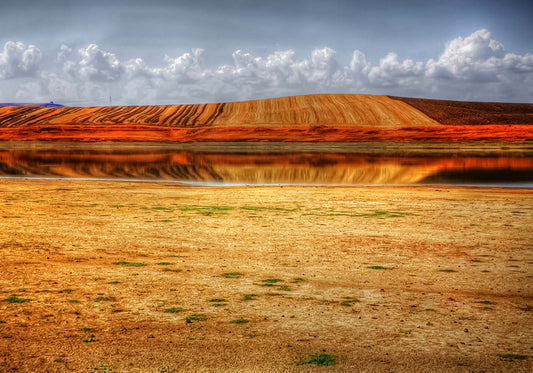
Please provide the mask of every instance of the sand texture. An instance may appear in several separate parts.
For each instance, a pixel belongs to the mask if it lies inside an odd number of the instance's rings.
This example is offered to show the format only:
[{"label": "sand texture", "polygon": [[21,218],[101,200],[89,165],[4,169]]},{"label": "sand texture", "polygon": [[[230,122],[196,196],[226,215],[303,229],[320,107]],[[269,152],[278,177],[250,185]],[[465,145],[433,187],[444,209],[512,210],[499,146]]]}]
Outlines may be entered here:
[{"label": "sand texture", "polygon": [[[530,372],[533,367],[533,299],[532,264],[533,193],[527,189],[428,187],[323,188],[319,187],[185,187],[169,184],[63,180],[57,181],[0,180],[0,371],[79,371],[118,372],[239,371],[254,372],[363,371]],[[301,364],[313,354],[330,354],[336,357],[335,366],[323,367]]]}]

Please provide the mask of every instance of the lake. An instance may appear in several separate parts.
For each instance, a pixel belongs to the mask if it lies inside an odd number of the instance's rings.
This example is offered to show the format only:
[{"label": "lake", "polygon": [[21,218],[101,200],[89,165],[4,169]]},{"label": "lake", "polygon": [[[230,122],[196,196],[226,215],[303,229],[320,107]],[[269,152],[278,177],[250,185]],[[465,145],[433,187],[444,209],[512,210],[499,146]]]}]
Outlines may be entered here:
[{"label": "lake", "polygon": [[207,143],[181,144],[151,143],[61,143],[5,142],[0,144],[0,178],[76,178],[133,180],[144,181],[169,181],[200,185],[308,185],[461,185],[533,187],[533,145],[486,145],[362,143],[351,144],[325,143]]}]

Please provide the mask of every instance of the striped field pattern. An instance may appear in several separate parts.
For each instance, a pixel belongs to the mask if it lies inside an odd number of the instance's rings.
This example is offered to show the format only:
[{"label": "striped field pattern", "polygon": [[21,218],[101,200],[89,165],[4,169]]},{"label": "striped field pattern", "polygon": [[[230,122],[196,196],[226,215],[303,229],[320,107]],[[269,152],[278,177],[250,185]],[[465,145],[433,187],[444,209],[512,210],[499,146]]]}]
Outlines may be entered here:
[{"label": "striped field pattern", "polygon": [[228,103],[180,105],[142,106],[79,107],[48,108],[44,107],[0,107],[0,127],[17,127],[37,125],[76,125],[80,124],[103,125],[137,125],[186,128],[218,126],[306,126],[323,125],[389,128],[397,128],[405,126],[433,126],[438,124],[426,115],[406,103],[383,96],[359,95],[325,95],[315,95],[295,96],[279,98]]},{"label": "striped field pattern", "polygon": [[461,142],[478,141],[501,142],[524,142],[533,140],[533,104],[505,104],[409,99],[384,96],[345,94],[318,94],[226,103],[175,105],[86,107],[0,106],[0,141],[15,140],[66,141],[137,141],[190,142],[204,141],[217,142],[225,141],[360,142],[366,141],[401,142]]}]

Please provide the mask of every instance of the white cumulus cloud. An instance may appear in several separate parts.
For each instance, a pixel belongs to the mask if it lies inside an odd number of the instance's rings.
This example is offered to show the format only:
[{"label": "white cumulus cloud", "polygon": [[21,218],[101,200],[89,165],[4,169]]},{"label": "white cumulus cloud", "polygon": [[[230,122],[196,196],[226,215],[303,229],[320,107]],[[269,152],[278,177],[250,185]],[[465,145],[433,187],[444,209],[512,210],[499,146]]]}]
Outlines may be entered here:
[{"label": "white cumulus cloud", "polygon": [[[425,61],[416,61],[408,58],[402,59],[396,52],[390,52],[373,64],[361,50],[354,50],[350,61],[344,64],[336,58],[336,51],[328,47],[318,48],[299,59],[293,49],[276,51],[262,57],[242,50],[232,52],[232,63],[206,68],[203,63],[204,50],[197,48],[173,57],[168,55],[157,65],[148,65],[142,57],[121,61],[114,52],[104,50],[94,43],[76,51],[66,45],[61,45],[55,59],[46,65],[48,69],[43,72],[41,52],[34,45],[26,46],[21,42],[7,42],[0,54],[0,101],[16,98],[20,100],[52,99],[69,104],[91,105],[106,104],[112,95],[114,104],[155,104],[230,101],[300,94],[335,92],[383,94],[466,100],[507,101],[531,102],[533,97],[533,55],[528,53],[523,55],[508,52],[502,43],[494,39],[488,30],[481,29],[465,37],[458,37],[445,44],[440,55]],[[56,66],[55,70],[47,66]]]},{"label": "white cumulus cloud", "polygon": [[36,46],[32,45],[27,46],[21,42],[8,41],[6,42],[0,55],[0,78],[7,79],[22,77],[33,76],[40,70],[41,52]]},{"label": "white cumulus cloud", "polygon": [[119,80],[122,76],[124,72],[124,67],[115,54],[102,50],[97,44],[90,44],[87,48],[78,50],[79,60],[75,61],[70,60],[64,61],[63,70],[67,75],[84,81],[101,82],[111,82]]}]

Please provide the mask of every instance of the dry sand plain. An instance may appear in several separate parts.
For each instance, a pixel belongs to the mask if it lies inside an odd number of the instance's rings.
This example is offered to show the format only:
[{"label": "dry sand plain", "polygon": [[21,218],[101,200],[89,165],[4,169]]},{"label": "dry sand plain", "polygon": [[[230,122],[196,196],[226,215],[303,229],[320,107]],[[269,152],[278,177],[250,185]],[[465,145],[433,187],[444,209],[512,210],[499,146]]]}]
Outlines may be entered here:
[{"label": "dry sand plain", "polygon": [[[126,372],[217,371],[284,372],[297,371],[531,371],[533,366],[533,251],[533,193],[526,189],[438,187],[282,187],[187,187],[171,184],[90,181],[8,180],[0,180],[0,371],[65,371]],[[337,364],[323,368],[302,363],[313,354],[335,354]]]}]

